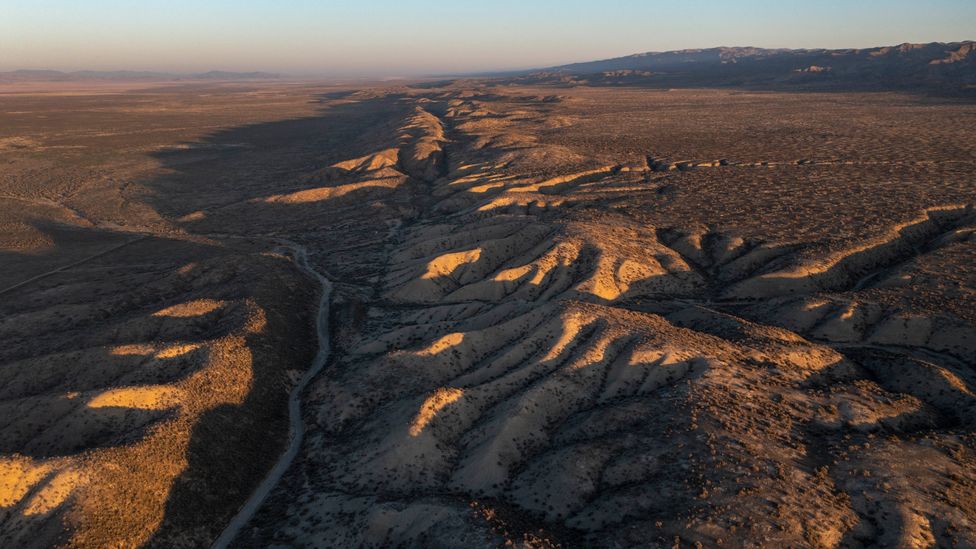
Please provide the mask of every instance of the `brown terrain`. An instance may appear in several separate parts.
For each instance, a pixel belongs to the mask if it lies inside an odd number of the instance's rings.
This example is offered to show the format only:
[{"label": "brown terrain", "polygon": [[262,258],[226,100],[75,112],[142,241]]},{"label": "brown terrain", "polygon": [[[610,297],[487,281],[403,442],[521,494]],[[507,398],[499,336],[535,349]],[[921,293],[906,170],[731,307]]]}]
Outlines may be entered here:
[{"label": "brown terrain", "polygon": [[967,100],[895,93],[814,93],[537,85],[463,80],[435,84],[346,87],[268,82],[49,88],[0,88],[0,547],[210,546],[261,547],[725,546],[730,547],[976,547],[976,104]]}]

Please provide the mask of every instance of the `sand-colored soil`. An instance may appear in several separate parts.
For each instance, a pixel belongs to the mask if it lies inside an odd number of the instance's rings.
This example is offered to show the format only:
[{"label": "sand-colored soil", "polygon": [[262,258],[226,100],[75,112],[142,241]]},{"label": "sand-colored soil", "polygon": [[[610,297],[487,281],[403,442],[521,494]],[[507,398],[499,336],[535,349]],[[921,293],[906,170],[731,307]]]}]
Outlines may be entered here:
[{"label": "sand-colored soil", "polygon": [[[903,547],[976,545],[976,448],[972,419],[976,410],[976,154],[971,103],[889,94],[801,94],[624,88],[536,87],[461,80],[451,84],[335,90],[263,87],[196,97],[192,88],[86,99],[99,106],[172,101],[202,113],[195,123],[128,105],[133,116],[167,122],[180,139],[139,134],[150,126],[113,126],[114,115],[53,132],[14,115],[0,142],[17,156],[0,180],[5,257],[19,265],[16,274],[1,273],[3,294],[0,415],[17,419],[0,424],[0,540],[15,544],[202,546],[213,541],[286,447],[288,394],[312,360],[317,284],[293,264],[298,245],[315,271],[331,280],[329,361],[304,392],[298,414],[305,438],[253,520],[230,532],[231,546],[454,547],[505,546]],[[98,161],[62,148],[53,162],[36,147],[90,146]],[[17,97],[7,111],[54,108],[42,98]],[[221,103],[255,108],[243,122],[227,115]],[[75,173],[105,169],[118,177],[93,179]]]}]

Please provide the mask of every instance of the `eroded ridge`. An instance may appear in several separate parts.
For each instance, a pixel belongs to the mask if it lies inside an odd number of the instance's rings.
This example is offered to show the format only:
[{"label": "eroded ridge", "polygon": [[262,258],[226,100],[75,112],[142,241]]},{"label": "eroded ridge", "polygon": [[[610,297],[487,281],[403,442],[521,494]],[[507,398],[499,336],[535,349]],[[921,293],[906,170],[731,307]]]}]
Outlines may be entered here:
[{"label": "eroded ridge", "polygon": [[[825,244],[664,217],[654,221],[625,202],[669,204],[706,166],[665,165],[648,155],[596,154],[551,137],[578,123],[575,98],[451,90],[414,93],[416,127],[423,127],[428,164],[405,173],[423,184],[414,200],[420,210],[390,235],[386,265],[376,276],[371,295],[360,294],[338,309],[341,321],[349,323],[329,372],[317,381],[305,405],[314,413],[302,466],[286,479],[249,539],[304,544],[316,539],[369,546],[510,543],[532,546],[700,543],[835,546],[975,543],[973,530],[947,527],[976,519],[976,507],[959,487],[976,482],[968,415],[973,403],[974,319],[947,311],[910,307],[899,301],[909,273],[944,253],[973,253],[973,202],[932,206],[863,235]],[[912,467],[904,454],[931,464],[924,471]],[[845,169],[857,162],[839,161],[815,165]],[[707,167],[735,167],[741,163],[716,161]],[[285,527],[275,516],[280,512],[292,518]]]},{"label": "eroded ridge", "polygon": [[[150,262],[132,267],[110,254],[78,267],[33,283],[36,293],[26,292],[6,297],[0,335],[8,343],[0,356],[6,376],[0,394],[0,453],[0,507],[3,513],[0,541],[7,546],[102,546],[116,543],[134,546],[154,541],[165,545],[184,536],[167,525],[185,518],[173,515],[171,505],[182,498],[204,500],[220,488],[212,479],[225,478],[219,462],[211,459],[195,437],[201,430],[212,430],[209,441],[218,448],[232,448],[250,460],[234,477],[245,490],[252,475],[260,476],[270,455],[256,442],[239,442],[241,425],[275,432],[283,418],[275,394],[288,384],[283,371],[271,366],[273,356],[288,360],[280,345],[296,345],[271,302],[292,303],[303,295],[303,281],[282,258],[213,253],[205,248],[188,252],[185,244],[150,238],[129,246],[128,257],[142,257]],[[39,327],[61,335],[57,345],[42,347],[31,343]],[[242,293],[242,278],[253,279],[260,272],[267,282]],[[200,471],[206,477],[187,483],[183,475],[186,470]],[[51,293],[64,297],[55,306],[38,294]],[[172,251],[175,260],[166,261],[153,254],[161,250]],[[140,286],[137,292],[118,292],[132,284]],[[305,356],[293,356],[296,366]],[[128,500],[139,505],[120,506]],[[266,444],[279,445],[273,437]]]},{"label": "eroded ridge", "polygon": [[528,86],[514,83],[461,81],[327,90],[302,84],[147,91],[107,96],[4,96],[0,128],[0,263],[18,268],[0,270],[0,546],[202,546],[218,537],[231,546],[474,547],[486,546],[837,547],[976,545],[974,428],[976,285],[974,108],[968,103],[897,95]]}]

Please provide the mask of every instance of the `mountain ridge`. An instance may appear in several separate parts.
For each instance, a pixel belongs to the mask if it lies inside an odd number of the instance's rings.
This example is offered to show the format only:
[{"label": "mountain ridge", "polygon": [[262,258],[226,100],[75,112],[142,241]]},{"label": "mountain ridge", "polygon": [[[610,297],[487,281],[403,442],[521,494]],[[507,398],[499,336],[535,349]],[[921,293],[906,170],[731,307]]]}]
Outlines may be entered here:
[{"label": "mountain ridge", "polygon": [[835,49],[799,49],[744,47],[716,47],[640,53],[619,57],[560,65],[511,76],[518,81],[596,85],[633,84],[656,86],[726,86],[792,88],[890,90],[923,89],[953,93],[957,92],[976,93],[976,41],[905,43],[893,46]]}]

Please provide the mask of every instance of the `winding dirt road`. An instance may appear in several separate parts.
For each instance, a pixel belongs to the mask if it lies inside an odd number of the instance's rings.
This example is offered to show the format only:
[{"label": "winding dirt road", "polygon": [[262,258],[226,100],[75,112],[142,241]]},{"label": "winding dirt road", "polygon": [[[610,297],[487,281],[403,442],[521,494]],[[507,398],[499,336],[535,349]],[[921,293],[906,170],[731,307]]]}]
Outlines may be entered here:
[{"label": "winding dirt road", "polygon": [[281,243],[291,251],[299,268],[321,284],[321,293],[316,320],[316,330],[319,348],[313,362],[289,395],[289,441],[287,449],[283,452],[273,467],[211,546],[217,549],[222,549],[228,547],[261,506],[270,492],[288,469],[299,451],[304,437],[304,422],[301,409],[301,395],[309,384],[324,367],[330,355],[329,313],[332,283],[309,264],[306,247],[282,239]]}]

